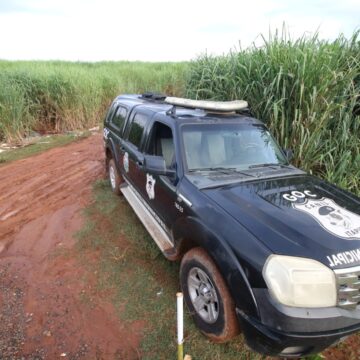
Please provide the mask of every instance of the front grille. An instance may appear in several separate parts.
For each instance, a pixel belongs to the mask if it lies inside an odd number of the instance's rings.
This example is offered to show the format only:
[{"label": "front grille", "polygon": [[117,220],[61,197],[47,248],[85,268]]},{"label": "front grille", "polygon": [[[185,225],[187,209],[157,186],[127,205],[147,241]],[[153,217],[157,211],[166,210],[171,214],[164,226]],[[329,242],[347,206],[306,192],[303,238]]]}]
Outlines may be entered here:
[{"label": "front grille", "polygon": [[360,266],[347,269],[334,270],[336,275],[337,281],[337,290],[338,300],[337,305],[340,307],[351,310],[351,309],[355,309],[360,302]]}]

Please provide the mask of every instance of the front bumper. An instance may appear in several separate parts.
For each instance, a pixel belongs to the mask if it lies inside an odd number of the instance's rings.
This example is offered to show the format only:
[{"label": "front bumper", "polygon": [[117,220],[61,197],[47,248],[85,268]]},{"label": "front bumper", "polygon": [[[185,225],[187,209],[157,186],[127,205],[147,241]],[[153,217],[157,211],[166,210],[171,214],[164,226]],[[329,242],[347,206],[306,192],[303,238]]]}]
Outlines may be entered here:
[{"label": "front bumper", "polygon": [[312,309],[306,308],[294,308],[283,306],[274,302],[266,289],[254,289],[254,293],[257,300],[261,320],[248,316],[240,310],[236,309],[237,314],[247,343],[253,350],[266,355],[296,357],[320,352],[321,351],[345,337],[360,330],[360,308],[352,311],[344,310],[337,307]]}]

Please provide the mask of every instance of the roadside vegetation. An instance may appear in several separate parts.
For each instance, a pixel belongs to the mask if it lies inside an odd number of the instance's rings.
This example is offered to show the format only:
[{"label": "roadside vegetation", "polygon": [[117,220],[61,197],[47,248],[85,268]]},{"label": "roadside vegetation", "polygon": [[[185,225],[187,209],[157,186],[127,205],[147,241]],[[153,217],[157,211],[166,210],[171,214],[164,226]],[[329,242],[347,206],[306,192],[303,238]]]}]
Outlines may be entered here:
[{"label": "roadside vegetation", "polygon": [[139,93],[147,91],[157,91],[172,95],[203,99],[229,100],[241,98],[248,101],[254,115],[267,123],[283,147],[293,149],[295,154],[293,164],[360,195],[360,50],[359,31],[355,32],[352,38],[347,39],[342,36],[332,42],[320,40],[317,35],[292,41],[284,31],[263,39],[263,46],[232,51],[226,55],[218,57],[203,55],[190,63],[157,63],[123,62],[77,63],[54,61],[0,61],[0,141],[17,142],[35,131],[42,133],[86,129],[101,124],[105,112],[112,99],[119,93]]},{"label": "roadside vegetation", "polygon": [[19,141],[33,131],[41,132],[61,132],[67,130],[73,130],[88,129],[99,124],[103,119],[104,113],[114,97],[120,93],[136,93],[148,91],[157,91],[179,96],[184,90],[184,71],[187,63],[157,63],[123,62],[76,63],[56,61],[0,61],[0,141],[10,142]]},{"label": "roadside vegetation", "polygon": [[285,32],[281,33],[277,32],[268,39],[263,38],[263,44],[260,48],[254,46],[244,50],[232,51],[226,55],[218,57],[203,55],[190,64],[187,86],[187,96],[199,99],[229,100],[240,99],[247,100],[254,115],[266,122],[282,146],[293,149],[295,155],[294,164],[355,193],[360,194],[360,43],[358,30],[349,40],[341,36],[333,42],[319,40],[317,35],[292,41]]}]

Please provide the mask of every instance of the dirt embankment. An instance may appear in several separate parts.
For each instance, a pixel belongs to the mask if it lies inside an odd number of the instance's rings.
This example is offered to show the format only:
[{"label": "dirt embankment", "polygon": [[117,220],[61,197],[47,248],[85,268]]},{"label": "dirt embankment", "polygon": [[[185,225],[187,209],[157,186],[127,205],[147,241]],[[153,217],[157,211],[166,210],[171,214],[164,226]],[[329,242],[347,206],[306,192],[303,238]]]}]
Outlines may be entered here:
[{"label": "dirt embankment", "polygon": [[[103,155],[101,136],[97,134],[84,140],[0,167],[0,358],[51,359],[59,358],[82,359],[137,359],[141,328],[135,324],[129,328],[120,323],[111,304],[108,300],[106,294],[100,294],[95,288],[96,275],[80,265],[73,250],[74,242],[73,234],[82,227],[81,209],[90,201],[91,185],[95,180],[104,176]],[[89,257],[88,261],[96,260],[96,253]]]}]

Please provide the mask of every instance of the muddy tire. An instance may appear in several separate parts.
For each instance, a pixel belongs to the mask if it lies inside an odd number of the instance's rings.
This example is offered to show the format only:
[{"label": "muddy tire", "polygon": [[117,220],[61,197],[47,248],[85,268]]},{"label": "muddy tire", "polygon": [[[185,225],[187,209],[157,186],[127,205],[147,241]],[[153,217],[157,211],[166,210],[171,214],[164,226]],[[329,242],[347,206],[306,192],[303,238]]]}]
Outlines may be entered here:
[{"label": "muddy tire", "polygon": [[120,189],[119,187],[122,182],[122,178],[117,169],[115,163],[114,159],[110,159],[108,169],[109,178],[112,191],[117,195],[120,195]]},{"label": "muddy tire", "polygon": [[215,264],[206,251],[199,247],[192,249],[186,253],[181,262],[180,271],[180,281],[185,301],[196,324],[201,331],[214,342],[224,342],[228,341],[234,337],[240,332],[238,322],[235,311],[235,305],[224,280],[220,272]]}]

